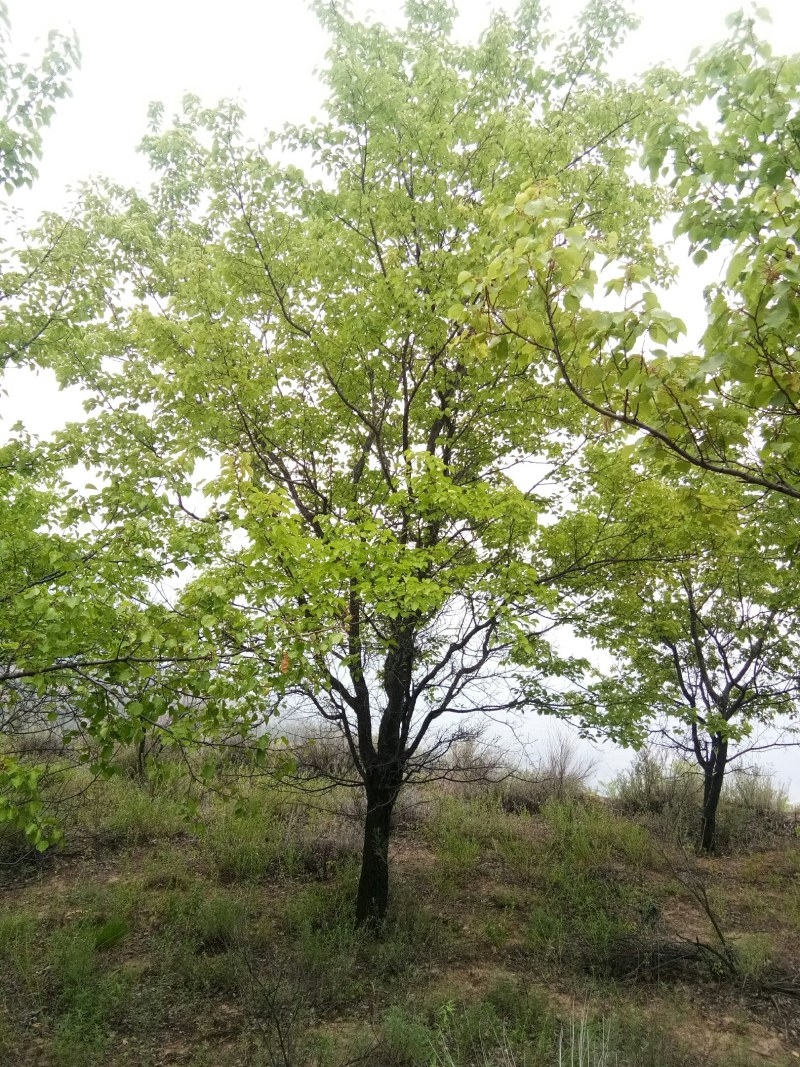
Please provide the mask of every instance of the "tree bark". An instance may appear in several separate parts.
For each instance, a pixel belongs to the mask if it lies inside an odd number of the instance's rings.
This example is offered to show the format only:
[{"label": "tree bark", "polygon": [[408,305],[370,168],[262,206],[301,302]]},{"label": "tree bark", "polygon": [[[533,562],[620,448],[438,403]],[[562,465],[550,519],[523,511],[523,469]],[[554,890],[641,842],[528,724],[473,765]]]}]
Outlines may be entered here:
[{"label": "tree bark", "polygon": [[713,736],[710,756],[704,765],[704,790],[700,840],[700,850],[706,852],[713,852],[716,842],[716,816],[727,763],[728,741],[719,734]]},{"label": "tree bark", "polygon": [[393,776],[384,767],[368,775],[365,783],[367,810],[365,822],[361,869],[356,902],[356,925],[377,929],[384,923],[388,905],[389,877],[388,854],[391,826],[391,816],[400,786],[392,781]]}]

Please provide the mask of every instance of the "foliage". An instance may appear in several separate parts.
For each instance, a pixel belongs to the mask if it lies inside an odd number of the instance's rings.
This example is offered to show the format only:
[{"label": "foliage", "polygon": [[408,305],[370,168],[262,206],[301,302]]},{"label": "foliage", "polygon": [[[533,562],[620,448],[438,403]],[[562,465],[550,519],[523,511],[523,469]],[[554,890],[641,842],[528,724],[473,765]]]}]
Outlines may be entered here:
[{"label": "foliage", "polygon": [[[61,838],[57,820],[43,802],[44,767],[23,740],[33,733],[49,731],[63,744],[74,741],[70,756],[89,762],[97,773],[110,773],[118,745],[146,746],[157,733],[169,746],[180,747],[201,734],[206,742],[240,733],[262,757],[270,737],[252,734],[266,718],[251,692],[254,669],[227,644],[209,640],[201,624],[209,609],[198,592],[179,607],[180,573],[203,559],[210,544],[220,547],[211,530],[186,531],[176,521],[164,495],[165,467],[148,499],[121,483],[111,485],[102,470],[88,471],[88,457],[67,431],[61,441],[36,441],[19,424],[3,431],[0,454],[0,730],[6,739],[0,755],[0,822],[23,831],[34,848],[42,850]],[[3,244],[0,292],[0,365],[40,367],[38,357],[48,345],[76,357],[75,334],[80,324],[68,314],[75,299],[100,303],[109,275],[95,275],[91,287],[78,271],[85,249],[70,225],[46,217],[43,243],[31,234],[18,234],[18,249]],[[79,58],[76,41],[52,33],[39,69],[10,59],[5,4],[0,9],[0,173],[7,192],[34,179],[42,129],[51,119],[55,102],[68,91],[68,74]],[[246,691],[250,696],[246,712],[239,700]]]},{"label": "foliage", "polygon": [[38,68],[25,61],[13,60],[10,55],[10,28],[6,0],[0,6],[0,180],[8,196],[21,185],[31,185],[37,174],[37,160],[41,157],[42,129],[50,124],[57,101],[69,93],[69,79],[80,58],[77,39],[54,32],[50,34]]},{"label": "foliage", "polygon": [[[0,612],[0,730],[5,731],[14,720],[20,695],[4,686],[8,657],[28,641],[45,636],[35,631],[44,623],[44,615],[52,605],[30,604],[47,582],[55,582],[64,572],[65,563],[77,550],[61,538],[48,538],[44,533],[56,478],[54,471],[31,447],[30,439],[17,426],[15,434],[0,437]],[[7,196],[36,177],[36,161],[41,153],[42,129],[50,123],[56,102],[68,93],[70,72],[80,59],[76,40],[51,33],[39,68],[10,57],[10,26],[5,2],[0,7],[0,181]],[[24,831],[31,844],[41,851],[58,835],[52,819],[43,812],[38,788],[40,773],[36,767],[27,766],[10,752],[0,753],[0,823]],[[13,270],[14,260],[4,238],[0,244],[0,262],[3,274],[0,291],[0,371],[17,358],[30,340],[17,321],[18,277]]]},{"label": "foliage", "polygon": [[[774,56],[755,32],[754,20],[736,14],[729,40],[696,57],[683,75],[660,68],[647,76],[659,99],[650,107],[646,128],[632,131],[654,181],[668,180],[678,216],[677,232],[688,237],[696,263],[717,251],[726,256],[725,279],[706,290],[708,322],[698,353],[675,350],[686,325],[662,306],[655,282],[664,281],[664,271],[646,249],[631,252],[614,231],[599,234],[585,218],[587,205],[572,200],[556,174],[534,182],[493,216],[499,236],[496,258],[480,273],[464,281],[476,304],[467,321],[495,343],[509,337],[525,340],[532,373],[541,373],[542,364],[564,382],[573,396],[598,416],[597,424],[609,435],[616,423],[622,428],[621,444],[628,444],[631,431],[638,433],[635,454],[650,453],[674,476],[698,467],[767,490],[790,513],[798,497],[798,429],[797,301],[800,266],[795,256],[798,221],[800,58]],[[783,521],[787,549],[796,542],[788,516]],[[709,103],[716,109],[718,122],[706,120]]]},{"label": "foliage", "polygon": [[[81,757],[106,774],[120,745],[144,749],[156,735],[175,747],[248,737],[263,758],[269,717],[300,704],[336,731],[367,797],[357,919],[378,925],[388,912],[388,846],[394,805],[404,784],[445,767],[453,745],[471,738],[471,712],[575,711],[585,726],[638,746],[656,720],[675,721],[705,773],[703,844],[709,844],[730,746],[796,707],[796,523],[796,146],[798,61],[772,59],[747,19],[735,18],[730,41],[693,60],[691,85],[662,70],[633,85],[613,82],[603,64],[632,23],[619,4],[590,3],[572,33],[554,42],[536,0],[493,18],[477,45],[458,44],[448,3],[408,1],[399,30],[359,22],[335,6],[315,5],[331,43],[323,76],[329,94],[323,118],[247,143],[237,104],[207,108],[190,96],[170,125],[154,104],[143,147],[156,179],[147,195],[103,182],[87,185],[75,219],[47,215],[12,260],[1,326],[15,362],[31,361],[88,392],[87,419],[41,446],[16,430],[0,461],[8,512],[0,516],[0,710],[6,730],[39,697],[91,740]],[[670,205],[699,258],[720,248],[732,256],[724,282],[709,293],[709,322],[700,354],[674,354],[685,327],[662,307],[656,288],[673,273],[651,230]],[[241,841],[213,835],[218,870],[233,881],[295,873],[315,856],[322,881],[350,854],[311,835],[285,850],[285,838],[251,814]],[[40,768],[7,752],[0,778],[0,814],[42,848],[56,835],[41,805]],[[484,846],[442,808],[436,830],[444,879],[474,870]],[[561,655],[549,635],[562,623],[616,656],[624,670],[594,684],[586,663]],[[202,784],[221,768],[213,759],[186,764]],[[141,836],[144,807],[122,813],[123,828]],[[55,81],[28,85],[57,95],[65,68],[49,58]],[[695,110],[712,100],[722,121],[710,129]],[[697,476],[697,469],[734,476],[721,489]],[[95,480],[77,488],[76,464]],[[562,765],[559,791],[574,791]]]},{"label": "foliage", "polygon": [[[614,458],[586,475],[582,500],[587,515],[594,512],[604,527],[616,507],[619,523],[639,545],[640,559],[629,567],[622,566],[601,587],[579,586],[583,604],[575,627],[613,655],[615,667],[577,699],[585,721],[627,743],[640,744],[648,730],[660,730],[673,747],[699,764],[704,775],[702,844],[705,849],[713,846],[715,814],[727,765],[759,743],[757,731],[776,723],[791,731],[800,696],[796,667],[799,650],[795,569],[787,564],[783,547],[767,542],[764,528],[739,521],[748,498],[728,485],[725,493],[701,485],[674,489],[664,481],[629,472]],[[642,548],[652,563],[641,563]]]},{"label": "foliage", "polygon": [[[697,263],[722,248],[728,257],[724,279],[707,290],[708,326],[702,340],[698,377],[711,387],[701,402],[704,437],[683,435],[688,450],[709,469],[728,467],[735,475],[797,500],[800,440],[797,334],[800,265],[794,258],[800,218],[800,56],[773,56],[770,46],[757,37],[755,19],[740,13],[730,17],[731,37],[707,53],[697,56],[677,98],[678,122],[650,129],[643,158],[653,171],[666,162],[680,212],[675,233],[687,235]],[[712,125],[694,119],[694,109],[709,102],[714,104],[719,121]]]}]

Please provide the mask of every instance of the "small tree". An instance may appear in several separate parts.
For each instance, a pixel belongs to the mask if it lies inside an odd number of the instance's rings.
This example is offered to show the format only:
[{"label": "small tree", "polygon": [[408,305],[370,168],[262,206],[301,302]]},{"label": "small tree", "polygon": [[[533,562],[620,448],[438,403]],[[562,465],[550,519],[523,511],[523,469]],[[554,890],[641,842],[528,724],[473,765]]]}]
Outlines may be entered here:
[{"label": "small tree", "polygon": [[[603,517],[610,513],[612,495],[620,502],[617,521],[634,529],[641,545],[649,542],[652,564],[618,569],[598,588],[583,587],[587,598],[575,626],[614,658],[614,666],[604,680],[576,699],[585,721],[624,742],[639,744],[649,731],[658,729],[677,750],[700,765],[704,782],[699,847],[706,852],[714,848],[717,809],[728,764],[754,747],[746,742],[755,728],[796,718],[800,705],[800,677],[797,666],[800,649],[800,616],[796,575],[784,561],[782,546],[769,544],[757,523],[744,525],[740,519],[741,493],[714,494],[707,489],[677,490],[662,481],[644,482],[618,465],[608,467],[601,492]],[[612,486],[608,471],[616,471]]]},{"label": "small tree", "polygon": [[[479,710],[502,714],[537,704],[537,681],[563,667],[542,637],[558,576],[538,547],[542,495],[512,479],[509,471],[525,453],[557,458],[561,446],[552,432],[570,427],[559,398],[529,375],[513,344],[483,345],[464,313],[473,300],[462,273],[486,260],[484,221],[489,207],[505,203],[525,184],[518,211],[536,197],[536,183],[557,172],[578,213],[587,212],[598,231],[611,219],[625,248],[649,248],[648,224],[661,199],[630,177],[629,133],[649,106],[643,93],[609,82],[601,66],[629,23],[617,4],[590,4],[576,32],[550,54],[539,4],[525,0],[514,20],[497,15],[477,46],[456,45],[451,35],[455,12],[444,0],[408,0],[405,27],[397,33],[352,21],[331,4],[316,7],[332,39],[325,74],[328,118],[251,147],[242,141],[237,107],[206,111],[191,97],[171,130],[156,107],[144,146],[160,178],[148,199],[116,189],[87,195],[84,223],[86,290],[97,294],[97,277],[113,277],[100,310],[91,299],[69,308],[71,355],[50,347],[41,355],[100,396],[107,408],[73,435],[84,456],[119,483],[137,484],[149,500],[172,477],[173,500],[187,511],[199,457],[217,456],[220,470],[204,486],[211,505],[194,511],[198,529],[231,527],[235,535],[187,595],[220,641],[238,642],[277,706],[298,697],[342,732],[367,796],[363,859],[356,909],[358,922],[380,924],[387,908],[390,817],[401,786],[445,751],[459,717]],[[578,545],[566,571],[583,566],[593,553]],[[310,178],[293,161],[311,162]]]}]

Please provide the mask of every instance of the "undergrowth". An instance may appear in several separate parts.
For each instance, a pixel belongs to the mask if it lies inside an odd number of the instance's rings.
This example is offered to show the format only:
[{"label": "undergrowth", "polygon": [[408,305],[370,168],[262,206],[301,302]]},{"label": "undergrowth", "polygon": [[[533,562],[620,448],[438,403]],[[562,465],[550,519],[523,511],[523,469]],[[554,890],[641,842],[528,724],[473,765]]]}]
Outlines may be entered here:
[{"label": "undergrowth", "polygon": [[[359,828],[350,793],[334,790],[306,799],[297,789],[250,780],[232,803],[208,794],[193,819],[186,816],[183,784],[174,773],[145,780],[126,774],[93,786],[69,808],[68,840],[78,842],[37,869],[20,869],[6,890],[0,925],[0,1061],[24,1067],[158,1067],[167,1053],[191,1067],[335,1067],[358,1062],[370,1067],[575,1067],[680,1067],[748,1063],[747,1027],[725,1046],[725,1058],[687,1049],[682,1033],[687,1016],[700,1026],[717,1001],[725,975],[683,969],[676,984],[665,974],[642,974],[657,1007],[644,1011],[631,980],[621,981],[620,960],[662,945],[677,921],[714,944],[708,921],[687,886],[708,885],[707,900],[729,935],[739,988],[756,989],[782,971],[786,944],[800,934],[799,851],[795,844],[741,859],[734,888],[722,867],[694,860],[639,820],[580,790],[513,805],[496,785],[418,789],[412,817],[398,827],[389,920],[377,939],[353,925],[353,902],[359,870]],[[688,982],[693,994],[679,1011],[670,1005]]]}]

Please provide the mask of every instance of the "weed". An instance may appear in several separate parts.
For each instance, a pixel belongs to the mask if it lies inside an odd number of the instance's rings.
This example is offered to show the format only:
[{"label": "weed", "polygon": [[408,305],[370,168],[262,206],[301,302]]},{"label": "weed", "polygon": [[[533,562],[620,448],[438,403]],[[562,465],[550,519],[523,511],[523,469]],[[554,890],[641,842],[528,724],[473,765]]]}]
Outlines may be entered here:
[{"label": "weed", "polygon": [[646,834],[638,827],[599,807],[549,801],[542,812],[550,831],[547,859],[541,865],[537,878],[539,893],[532,907],[526,930],[528,948],[539,957],[554,963],[579,963],[593,971],[603,971],[610,965],[617,943],[652,923],[653,902],[629,876],[623,880],[614,867],[623,861],[638,868],[651,859],[651,847]]},{"label": "weed", "polygon": [[403,1067],[429,1063],[434,1046],[435,1036],[434,1032],[420,1020],[412,1015],[408,1015],[400,1008],[393,1006],[385,1014],[382,1020],[382,1035],[385,1051],[393,1065]]},{"label": "weed", "polygon": [[524,832],[526,826],[518,825],[519,835],[502,835],[497,838],[495,844],[496,852],[506,869],[526,882],[533,879],[542,861],[541,849],[534,844]]},{"label": "weed", "polygon": [[241,902],[227,895],[215,895],[202,903],[196,914],[193,932],[200,949],[206,952],[222,952],[233,946],[240,944],[246,924],[246,910]]},{"label": "weed", "polygon": [[173,837],[186,830],[183,804],[179,789],[167,788],[148,790],[135,781],[122,777],[115,777],[104,783],[91,804],[87,802],[78,814],[78,818],[90,832],[97,836],[107,845],[132,846],[159,838]]},{"label": "weed", "polygon": [[481,853],[480,843],[471,838],[462,837],[456,832],[441,835],[436,851],[437,861],[435,880],[438,888],[444,890],[458,885],[469,874],[476,869]]},{"label": "weed", "polygon": [[44,983],[39,955],[42,936],[42,924],[31,915],[16,912],[0,916],[0,959],[4,973],[10,977],[15,995],[36,1006],[41,1002],[44,990]]},{"label": "weed", "polygon": [[774,946],[770,935],[753,933],[737,937],[733,947],[733,952],[738,972],[745,978],[761,979],[765,977],[771,968],[775,955]]},{"label": "weed", "polygon": [[49,941],[50,978],[57,1022],[56,1022],[52,1049],[57,1064],[71,1065],[77,1062],[88,1065],[100,1062],[107,1046],[110,1030],[124,1015],[128,1001],[129,985],[125,975],[119,970],[104,972],[98,967],[95,930],[86,926],[55,930]]},{"label": "weed", "polygon": [[542,816],[551,833],[551,851],[566,863],[578,869],[597,869],[619,861],[639,869],[652,863],[655,857],[649,835],[643,827],[627,819],[620,818],[600,804],[586,805],[549,801],[543,809]]},{"label": "weed", "polygon": [[503,949],[508,942],[510,935],[509,927],[507,922],[494,918],[490,918],[484,925],[484,935],[487,942],[497,951]]},{"label": "weed", "polygon": [[208,854],[216,867],[221,881],[225,883],[242,882],[262,882],[277,864],[277,851],[269,836],[269,829],[263,816],[254,810],[250,809],[241,813],[226,813],[209,827],[205,839]]},{"label": "weed", "polygon": [[107,921],[94,930],[94,945],[97,950],[104,951],[114,947],[128,934],[130,928],[128,922],[122,918],[115,918]]},{"label": "weed", "polygon": [[518,819],[505,813],[495,795],[488,793],[465,800],[445,794],[436,806],[426,826],[426,834],[436,853],[437,861],[435,879],[440,889],[451,889],[475,870],[484,850],[499,851],[504,855],[511,852]]}]

